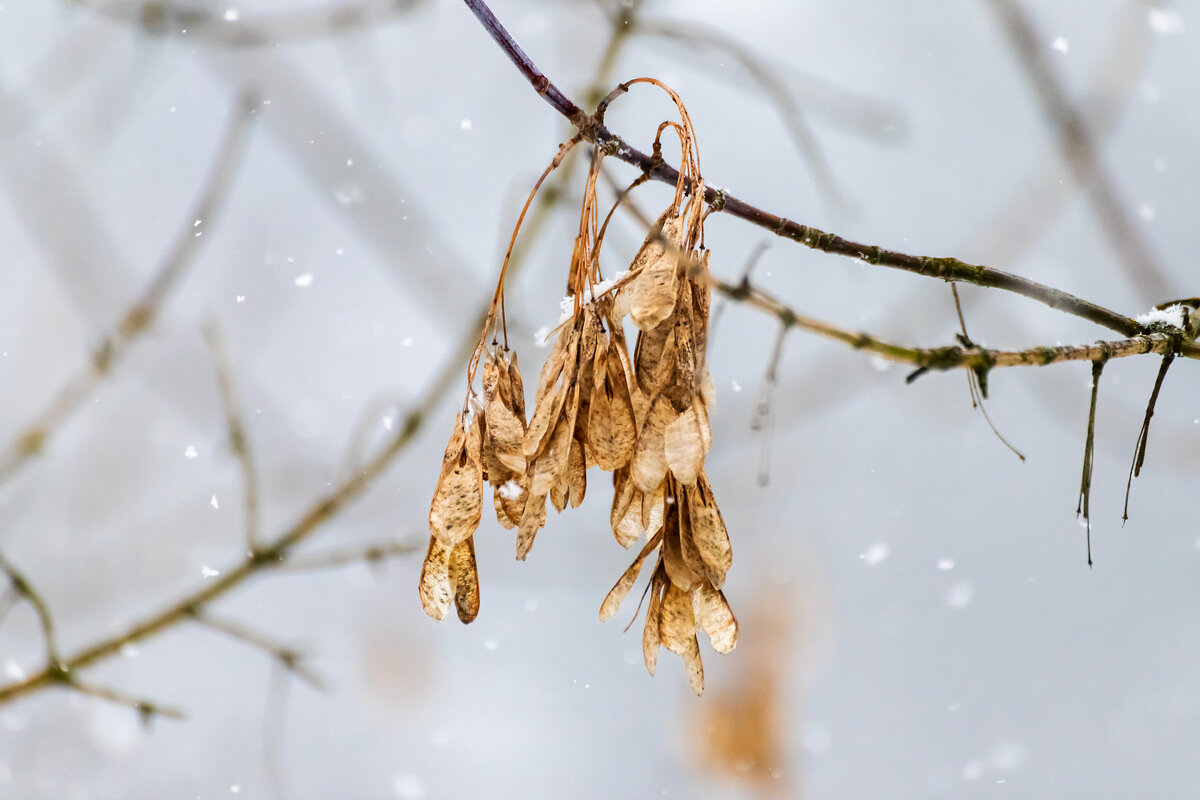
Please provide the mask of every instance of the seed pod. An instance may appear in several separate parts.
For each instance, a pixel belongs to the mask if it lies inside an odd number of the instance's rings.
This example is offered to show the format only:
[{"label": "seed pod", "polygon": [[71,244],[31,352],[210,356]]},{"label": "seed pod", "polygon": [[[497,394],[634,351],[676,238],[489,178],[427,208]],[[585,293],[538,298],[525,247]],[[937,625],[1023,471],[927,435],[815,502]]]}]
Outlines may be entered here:
[{"label": "seed pod", "polygon": [[635,487],[648,494],[654,493],[665,478],[668,468],[668,464],[665,449],[665,431],[669,424],[674,421],[676,414],[668,401],[659,396],[652,404],[645,423],[639,433],[630,465],[632,477]]},{"label": "seed pod", "polygon": [[[631,303],[630,314],[635,324],[644,331],[654,328],[670,315],[675,306],[679,267],[677,255],[682,244],[683,222],[669,209],[661,217],[639,251],[631,265],[630,271],[641,273],[630,284]],[[661,240],[660,235],[675,246],[673,250],[666,248]]]},{"label": "seed pod", "polygon": [[618,580],[605,598],[600,609],[599,615],[601,622],[606,621],[615,615],[636,582],[646,558],[658,547],[661,540],[661,535],[656,535],[649,540],[630,566],[626,570]]},{"label": "seed pod", "polygon": [[664,534],[662,551],[664,567],[673,586],[685,591],[690,591],[695,583],[699,580],[700,576],[693,572],[684,561],[681,548],[679,518],[675,503],[667,503],[663,530]]},{"label": "seed pod", "polygon": [[610,517],[610,523],[615,537],[622,546],[627,548],[640,538],[644,530],[641,521],[641,493],[635,489],[629,477],[629,471],[626,466],[613,472],[614,494]]},{"label": "seed pod", "polygon": [[693,691],[698,695],[703,692],[704,684],[702,662],[695,633],[696,623],[691,593],[682,589],[668,581],[662,603],[659,627],[659,637],[662,643],[670,651],[682,657]]},{"label": "seed pod", "polygon": [[526,502],[522,517],[520,521],[516,546],[516,556],[518,560],[524,561],[538,532],[545,524],[546,516],[545,503],[546,495],[530,495]]},{"label": "seed pod", "polygon": [[643,634],[643,652],[644,662],[650,675],[654,675],[656,670],[658,651],[661,643],[660,630],[660,622],[663,592],[668,582],[661,566],[657,566],[652,576]]},{"label": "seed pod", "polygon": [[586,471],[583,452],[583,448],[578,438],[573,438],[571,444],[566,473],[567,491],[568,499],[572,508],[577,508],[583,501],[586,491]]},{"label": "seed pod", "polygon": [[691,282],[691,296],[693,331],[693,346],[695,354],[695,364],[700,365],[706,364],[706,352],[711,305],[711,289],[708,279],[709,271],[708,267],[710,251],[702,250],[699,260],[700,268],[696,279]]},{"label": "seed pod", "polygon": [[726,528],[706,478],[702,472],[696,485],[687,487],[687,503],[690,515],[693,540],[702,559],[710,569],[709,578],[714,587],[719,589],[723,584],[724,576],[732,564],[732,553]]},{"label": "seed pod", "polygon": [[447,547],[451,547],[473,534],[477,528],[482,514],[482,467],[480,461],[482,418],[477,413],[464,436],[463,429],[463,415],[459,413],[455,429],[444,455],[443,465],[431,504],[429,518],[430,532]]},{"label": "seed pod", "polygon": [[423,608],[428,615],[437,620],[443,619],[451,604],[453,593],[449,575],[449,566],[450,550],[435,537],[431,536],[425,559],[423,563],[419,581],[419,594]]},{"label": "seed pod", "polygon": [[524,425],[525,417],[525,401],[523,385],[516,351],[511,353],[507,369],[512,400],[509,406]]},{"label": "seed pod", "polygon": [[464,623],[471,623],[478,614],[480,606],[479,582],[473,543],[473,538],[468,538],[455,546],[449,555],[448,574],[449,580],[455,591],[455,603],[460,621]]},{"label": "seed pod", "polygon": [[738,635],[738,624],[723,592],[714,588],[706,581],[701,581],[693,591],[692,597],[697,626],[708,635],[714,650],[723,654],[730,652],[736,647]]},{"label": "seed pod", "polygon": [[667,425],[664,431],[664,452],[666,462],[675,478],[682,484],[687,485],[694,483],[703,467],[706,449],[697,413],[697,404],[692,404]]}]

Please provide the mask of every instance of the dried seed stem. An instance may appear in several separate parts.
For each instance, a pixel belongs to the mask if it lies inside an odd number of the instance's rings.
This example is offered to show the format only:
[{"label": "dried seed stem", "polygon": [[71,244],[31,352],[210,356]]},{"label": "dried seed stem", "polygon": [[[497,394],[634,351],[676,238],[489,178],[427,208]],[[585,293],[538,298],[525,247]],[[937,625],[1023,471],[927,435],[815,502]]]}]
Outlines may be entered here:
[{"label": "dried seed stem", "polygon": [[1090,534],[1090,498],[1094,461],[1094,445],[1095,423],[1099,382],[1104,367],[1107,362],[1107,356],[1092,361],[1092,377],[1088,421],[1081,479],[1080,493],[1076,511],[1077,516],[1082,515],[1086,528],[1086,541],[1087,563],[1090,568],[1093,564]]},{"label": "dried seed stem", "polygon": [[1135,447],[1135,454],[1128,478],[1123,515],[1122,519],[1123,523],[1129,519],[1128,510],[1132,479],[1140,475],[1140,471],[1144,463],[1148,441],[1148,431],[1160,390],[1166,375],[1175,357],[1175,345],[1177,341],[1172,336],[1172,348],[1165,353],[1152,390],[1146,409],[1144,418]]}]

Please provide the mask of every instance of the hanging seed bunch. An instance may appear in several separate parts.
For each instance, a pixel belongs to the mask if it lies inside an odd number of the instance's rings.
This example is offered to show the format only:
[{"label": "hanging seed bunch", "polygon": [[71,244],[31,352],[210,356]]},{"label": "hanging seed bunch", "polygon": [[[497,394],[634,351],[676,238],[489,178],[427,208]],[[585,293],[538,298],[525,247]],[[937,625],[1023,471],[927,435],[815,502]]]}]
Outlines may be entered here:
[{"label": "hanging seed bunch", "polygon": [[[717,652],[728,653],[737,643],[737,622],[721,589],[733,559],[728,535],[703,466],[711,441],[709,414],[714,392],[706,361],[710,293],[703,227],[706,208],[695,133],[685,107],[673,90],[648,77],[620,86],[601,107],[635,83],[654,83],[673,97],[681,119],[660,124],[653,149],[660,156],[664,132],[674,132],[681,145],[680,175],[672,202],[653,225],[627,271],[605,281],[599,269],[599,253],[611,214],[641,179],[625,190],[601,223],[596,191],[604,150],[594,149],[567,278],[567,295],[553,344],[539,376],[530,417],[526,424],[524,392],[515,354],[496,340],[504,325],[503,281],[512,247],[511,241],[489,316],[468,369],[468,393],[447,447],[430,511],[430,543],[420,579],[421,602],[429,615],[441,620],[454,604],[463,623],[473,621],[479,610],[479,584],[472,539],[482,516],[484,483],[492,485],[495,514],[502,527],[516,530],[516,556],[524,561],[546,520],[547,500],[558,511],[583,503],[589,469],[596,467],[613,475],[614,496],[610,517],[614,537],[626,549],[646,538],[640,552],[603,601],[600,619],[613,617],[653,555],[643,639],[645,666],[654,674],[661,645],[682,658],[694,692],[703,691],[703,669],[697,635],[703,630]],[[543,180],[579,137],[564,145],[534,188],[517,223],[517,229]],[[632,356],[625,337],[624,318],[628,316],[637,332]],[[481,393],[473,387],[482,363]]]}]

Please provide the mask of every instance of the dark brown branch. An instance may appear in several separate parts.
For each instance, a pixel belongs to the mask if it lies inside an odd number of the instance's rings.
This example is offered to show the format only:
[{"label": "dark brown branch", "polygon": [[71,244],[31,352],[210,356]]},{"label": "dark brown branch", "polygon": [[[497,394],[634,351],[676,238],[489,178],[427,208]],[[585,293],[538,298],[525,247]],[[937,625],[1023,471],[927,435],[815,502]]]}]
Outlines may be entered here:
[{"label": "dark brown branch", "polygon": [[[710,184],[705,189],[706,201],[718,209],[813,249],[926,276],[1004,290],[1038,301],[1051,308],[1082,318],[1130,337],[1143,333],[1142,326],[1135,320],[1065,292],[1010,273],[964,262],[954,258],[916,256],[861,243],[777,216],[749,204]],[[597,117],[586,113],[561,93],[532,62],[499,22],[483,0],[463,0],[539,94],[578,128],[583,137],[601,146],[606,153],[638,168],[655,180],[675,185],[679,176],[675,168],[630,146],[606,128]],[[1188,341],[1179,354],[1194,358],[1200,357],[1200,348]]]}]

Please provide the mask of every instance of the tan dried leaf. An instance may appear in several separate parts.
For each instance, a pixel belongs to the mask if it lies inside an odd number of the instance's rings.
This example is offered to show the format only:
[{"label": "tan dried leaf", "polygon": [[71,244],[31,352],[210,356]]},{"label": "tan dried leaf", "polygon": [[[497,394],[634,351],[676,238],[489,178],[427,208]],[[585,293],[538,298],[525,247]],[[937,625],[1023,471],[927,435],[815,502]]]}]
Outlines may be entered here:
[{"label": "tan dried leaf", "polygon": [[693,591],[693,603],[697,626],[706,632],[715,651],[724,654],[730,652],[736,647],[738,635],[738,623],[722,591],[714,588],[706,581],[700,581]]},{"label": "tan dried leaf", "polygon": [[[488,402],[485,411],[487,434],[490,444],[489,453],[511,473],[524,473],[526,469],[526,460],[523,449],[525,431],[523,421],[516,416],[514,412],[505,406],[500,397],[496,396]],[[498,483],[508,479],[512,475],[504,475],[501,481],[498,476],[492,476],[492,483]]]},{"label": "tan dried leaf", "polygon": [[560,482],[551,487],[549,494],[550,501],[558,513],[564,510],[567,504],[567,488],[565,482]]},{"label": "tan dried leaf", "polygon": [[693,539],[703,561],[719,574],[720,579],[713,581],[715,588],[721,588],[724,574],[732,566],[732,551],[726,528],[706,478],[702,472],[695,486],[687,487],[687,501],[691,518]]},{"label": "tan dried leaf", "polygon": [[659,628],[659,635],[663,645],[670,651],[682,657],[691,687],[696,694],[702,694],[704,686],[703,668],[697,640],[695,635],[696,624],[691,593],[680,588],[672,583],[668,583],[663,600]]},{"label": "tan dried leaf", "polygon": [[693,326],[691,310],[690,282],[684,282],[681,286],[676,309],[673,317],[674,323],[673,336],[675,371],[671,386],[671,397],[676,410],[682,411],[691,405],[696,393],[696,359],[693,342]]},{"label": "tan dried leaf", "polygon": [[700,576],[693,571],[684,560],[681,548],[679,520],[674,504],[668,503],[665,522],[663,528],[664,533],[663,546],[663,563],[672,585],[681,590],[690,591],[695,583],[700,580]]},{"label": "tan dried leaf", "polygon": [[427,554],[423,563],[419,581],[419,594],[423,608],[428,615],[437,620],[442,620],[452,604],[453,591],[449,576],[449,560],[451,551],[436,538],[431,536]]},{"label": "tan dried leaf", "polygon": [[698,576],[707,576],[709,570],[700,555],[692,536],[690,511],[687,504],[687,491],[677,492],[674,496],[676,504],[679,529],[679,537],[680,549],[683,560],[691,572]]},{"label": "tan dried leaf", "polygon": [[[679,267],[678,260],[682,255],[667,249],[653,232],[646,240],[631,266],[631,271],[640,270],[640,275],[630,283],[631,302],[630,316],[639,329],[646,331],[655,327],[670,316],[675,306]],[[669,217],[660,217],[662,235],[675,245],[676,252],[682,244],[683,223],[679,217]]]},{"label": "tan dried leaf", "polygon": [[461,445],[457,444],[463,423],[461,413],[448,447],[429,512],[430,532],[449,548],[472,535],[478,526],[482,515],[482,468],[480,460],[482,421],[480,415],[476,415]]},{"label": "tan dried leaf", "polygon": [[518,560],[524,560],[531,548],[538,531],[545,525],[546,515],[545,503],[546,495],[530,495],[527,499],[520,522],[516,546],[516,556]]},{"label": "tan dried leaf", "polygon": [[577,508],[582,502],[586,493],[586,470],[582,446],[577,438],[572,438],[566,473],[566,481],[568,488],[567,495],[572,508]]},{"label": "tan dried leaf", "polygon": [[664,389],[674,368],[674,326],[671,320],[666,320],[657,328],[639,333],[635,347],[633,361],[634,384],[648,398],[654,398]]},{"label": "tan dried leaf", "polygon": [[671,652],[681,655],[687,648],[687,641],[695,638],[696,624],[690,590],[685,590],[668,580],[663,600],[659,628],[661,642]]},{"label": "tan dried leaf", "polygon": [[525,420],[525,401],[523,385],[516,352],[512,352],[507,369],[510,383],[511,399],[510,407],[524,426]]},{"label": "tan dried leaf", "polygon": [[697,639],[694,634],[685,644],[685,650],[679,654],[683,660],[689,683],[694,693],[698,696],[702,695],[704,690],[704,673],[702,659]]},{"label": "tan dried leaf", "polygon": [[599,614],[600,621],[606,621],[615,615],[636,582],[645,560],[658,546],[661,540],[661,536],[657,535],[650,539],[632,563],[621,576],[605,598],[601,606]]},{"label": "tan dried leaf", "polygon": [[697,420],[699,426],[704,452],[706,453],[711,450],[712,444],[712,434],[708,410],[709,406],[709,402],[702,393],[696,400],[695,408]]},{"label": "tan dried leaf", "polygon": [[455,592],[455,603],[460,621],[467,623],[472,622],[478,614],[480,606],[479,582],[473,542],[473,538],[469,538],[456,545],[450,553],[448,569],[450,582]]},{"label": "tan dried leaf", "polygon": [[664,572],[657,567],[652,575],[643,636],[643,652],[644,662],[651,677],[655,674],[659,648],[661,643],[660,632],[661,611],[663,590],[668,582]]},{"label": "tan dried leaf", "polygon": [[567,387],[563,385],[554,390],[553,394],[540,400],[535,406],[533,414],[523,438],[523,452],[528,460],[534,460],[542,454],[548,445],[550,437],[554,430],[554,426],[558,423],[567,394]]},{"label": "tan dried leaf", "polygon": [[667,400],[659,396],[652,404],[645,423],[639,433],[633,456],[630,463],[631,474],[635,487],[648,494],[653,494],[665,478],[668,468],[664,439],[666,428],[676,418],[676,413]]},{"label": "tan dried leaf", "polygon": [[496,514],[497,521],[504,529],[514,529],[519,523],[523,512],[525,500],[525,493],[522,489],[521,494],[514,498],[506,498],[502,493],[502,489],[506,494],[508,490],[504,488],[506,484],[500,484],[495,487],[493,493],[493,503]]},{"label": "tan dried leaf", "polygon": [[539,374],[539,379],[534,398],[535,412],[556,382],[565,364],[568,346],[576,335],[573,327],[563,329],[556,338]]},{"label": "tan dried leaf", "polygon": [[499,399],[499,393],[500,366],[496,362],[499,353],[494,353],[491,357],[485,358],[483,362],[482,372],[483,372],[481,381],[485,405],[491,402],[494,398]]},{"label": "tan dried leaf", "polygon": [[464,415],[460,413],[456,416],[455,427],[444,451],[442,473],[452,468],[451,465],[457,464],[459,457],[463,452],[466,441],[466,435]]},{"label": "tan dried leaf", "polygon": [[[574,426],[574,414],[570,413],[578,404],[568,400],[564,404],[564,412],[560,415],[543,451],[533,459],[531,492],[536,495],[548,494],[553,487],[561,482],[566,471],[571,445]],[[572,387],[570,391],[575,394],[577,387]]]},{"label": "tan dried leaf", "polygon": [[665,495],[666,483],[665,481],[658,486],[653,494],[643,494],[642,498],[640,519],[644,530],[649,534],[653,534],[662,527],[665,516]]},{"label": "tan dried leaf", "polygon": [[667,425],[664,432],[664,450],[666,462],[675,478],[684,485],[694,484],[703,467],[706,449],[703,435],[697,413],[696,404],[692,404]]},{"label": "tan dried leaf", "polygon": [[711,288],[707,278],[709,274],[708,268],[710,251],[704,249],[700,255],[699,260],[701,267],[699,274],[692,283],[691,290],[692,319],[693,323],[693,343],[695,354],[695,362],[698,367],[706,363],[706,354],[711,302]]}]

